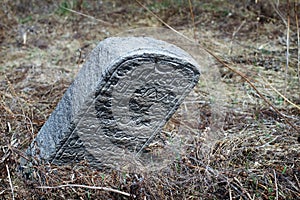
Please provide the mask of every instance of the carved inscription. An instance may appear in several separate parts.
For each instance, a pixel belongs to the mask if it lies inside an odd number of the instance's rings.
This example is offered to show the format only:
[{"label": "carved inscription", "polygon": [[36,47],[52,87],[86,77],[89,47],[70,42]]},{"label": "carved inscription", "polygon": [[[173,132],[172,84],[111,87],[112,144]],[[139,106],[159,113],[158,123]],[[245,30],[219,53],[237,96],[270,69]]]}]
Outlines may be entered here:
[{"label": "carved inscription", "polygon": [[[97,111],[97,117],[100,122],[100,126],[98,130],[102,135],[109,137],[110,142],[120,148],[125,148],[133,152],[138,152],[142,151],[142,147],[146,147],[147,143],[158,133],[166,122],[176,110],[183,98],[183,96],[195,83],[195,78],[196,74],[188,68],[183,68],[171,60],[160,60],[155,63],[149,58],[135,59],[127,61],[119,66],[116,73],[112,74],[106,85],[96,94],[96,100],[95,107]],[[99,137],[101,141],[104,139]]]}]

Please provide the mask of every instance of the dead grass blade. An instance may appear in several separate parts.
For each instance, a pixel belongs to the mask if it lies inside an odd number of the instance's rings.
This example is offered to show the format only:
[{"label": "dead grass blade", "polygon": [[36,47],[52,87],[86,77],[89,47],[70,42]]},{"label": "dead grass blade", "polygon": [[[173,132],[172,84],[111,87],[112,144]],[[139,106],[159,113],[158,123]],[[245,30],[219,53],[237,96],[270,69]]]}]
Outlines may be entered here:
[{"label": "dead grass blade", "polygon": [[278,195],[279,197],[278,193],[279,195],[278,191],[278,187],[277,182],[276,173],[274,169],[273,171],[274,175],[274,179],[276,194],[276,198],[274,199],[278,200]]},{"label": "dead grass blade", "polygon": [[[26,115],[23,113],[25,113],[23,105],[20,101],[21,101],[21,97],[20,99],[16,92],[12,84],[6,76],[5,77],[5,78],[9,88],[12,95],[12,97],[10,98],[16,99],[18,103],[19,104],[23,114]],[[10,109],[5,110],[9,112]],[[6,109],[5,106],[4,109]]]},{"label": "dead grass blade", "polygon": [[237,34],[244,25],[246,22],[246,20],[244,20],[234,32],[233,31],[231,42],[230,41],[229,55],[231,55],[233,46],[233,43],[235,39],[236,34]]},{"label": "dead grass blade", "polygon": [[247,76],[241,72],[236,70],[227,64],[217,56],[209,50],[207,49],[203,49],[206,51],[211,55],[220,63],[227,68],[233,72],[238,75],[250,85],[256,92],[259,96],[259,97],[263,99],[263,101],[267,103],[281,118],[295,130],[299,133],[300,133],[300,130],[291,122],[267,99],[257,88]]},{"label": "dead grass blade", "polygon": [[287,22],[283,16],[283,14],[279,11],[278,6],[279,8],[279,0],[278,0],[275,6],[275,3],[271,1],[271,5],[272,5],[275,11],[281,19],[286,26],[287,26]]},{"label": "dead grass blade", "polygon": [[185,39],[186,39],[191,42],[193,42],[195,41],[191,39],[178,31],[172,27],[167,23],[163,20],[157,15],[154,13],[148,8],[138,0],[134,0],[142,7],[153,16],[160,22],[168,28],[177,34]]},{"label": "dead grass blade", "polygon": [[289,0],[287,0],[287,21],[286,38],[286,62],[285,73],[284,92],[284,96],[287,96],[287,86],[288,76],[289,60],[290,54],[289,56],[290,42],[290,4]]},{"label": "dead grass blade", "polygon": [[260,76],[264,81],[266,84],[268,86],[280,96],[287,102],[293,106],[294,107],[298,109],[299,110],[300,110],[300,106],[297,105],[291,101],[285,96],[282,94],[268,82],[264,77]]},{"label": "dead grass blade", "polygon": [[116,25],[110,23],[100,19],[98,19],[92,16],[76,11],[62,6],[59,7],[63,9],[64,9],[70,12],[83,16],[97,21],[103,24],[110,26],[116,27]]},{"label": "dead grass blade", "polygon": [[197,43],[196,29],[195,23],[195,19],[194,15],[193,8],[191,1],[192,0],[189,0],[189,5],[192,21],[193,25],[193,29],[194,39]]},{"label": "dead grass blade", "polygon": [[[278,5],[279,7],[279,1],[277,1],[277,4],[271,3],[275,11],[281,19],[285,25],[286,27],[286,61],[284,86],[284,96],[287,96],[286,92],[287,92],[288,71],[289,66],[289,62],[290,52],[289,53],[290,45],[290,4],[289,0],[287,0],[287,19],[286,21],[283,15],[279,10]],[[300,55],[298,58],[298,62],[299,64],[299,59]],[[297,12],[296,14],[296,19],[297,17]],[[298,46],[299,44],[299,39],[298,41]],[[297,18],[296,21],[297,23]],[[299,77],[299,72],[298,75]],[[300,82],[300,77],[299,80]]]},{"label": "dead grass blade", "polygon": [[297,33],[297,59],[298,57],[297,66],[297,73],[299,82],[300,84],[300,33],[299,26],[298,11],[298,6],[295,1],[294,8],[295,18]]},{"label": "dead grass blade", "polygon": [[55,189],[69,187],[75,187],[91,189],[107,191],[108,192],[112,192],[120,194],[124,196],[130,197],[131,195],[128,193],[114,189],[105,187],[90,186],[86,185],[72,184],[66,184],[66,185],[50,186],[40,186],[36,188],[43,189]]},{"label": "dead grass blade", "polygon": [[6,163],[6,168],[7,170],[9,183],[11,188],[12,198],[14,200],[15,198],[14,192],[14,188],[12,183],[9,169],[8,165]]},{"label": "dead grass blade", "polygon": [[[228,69],[239,76],[245,81],[254,89],[261,99],[269,105],[278,115],[298,133],[299,133],[298,140],[300,140],[300,130],[291,122],[268,100],[267,99],[258,89],[252,82],[249,78],[249,77],[225,63],[221,58],[216,55],[211,51],[209,49],[205,48],[199,44],[195,44],[197,45],[204,50],[213,57],[221,64]],[[168,28],[189,41],[195,43],[193,40],[181,33],[172,27],[158,16],[154,13],[148,8],[138,0],[135,0],[138,4],[146,10],[158,20]],[[281,13],[276,9],[279,14]]]},{"label": "dead grass blade", "polygon": [[234,177],[233,180],[236,181],[236,182],[242,190],[242,192],[246,194],[249,199],[252,200],[251,195],[250,196],[249,192],[247,192],[243,186],[243,184],[237,179],[239,178]]}]

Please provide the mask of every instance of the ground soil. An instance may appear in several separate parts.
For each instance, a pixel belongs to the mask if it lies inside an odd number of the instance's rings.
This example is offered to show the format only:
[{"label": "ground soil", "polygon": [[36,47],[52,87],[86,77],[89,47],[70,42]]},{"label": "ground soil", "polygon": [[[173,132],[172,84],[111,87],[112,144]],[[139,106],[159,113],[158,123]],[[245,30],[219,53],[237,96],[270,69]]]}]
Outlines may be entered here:
[{"label": "ground soil", "polygon": [[[4,0],[0,9],[0,148],[0,199],[214,199],[300,199],[300,108],[299,49],[297,33],[297,17],[300,18],[299,4],[293,2],[276,4],[277,1],[216,1],[190,1],[170,0],[152,1],[110,1],[68,0],[54,1],[22,0],[12,1]],[[180,46],[202,63],[202,75],[199,83],[176,114],[170,119],[163,132],[184,136],[179,155],[160,168],[152,169],[134,169],[125,171],[92,169],[85,162],[64,166],[57,166],[46,163],[32,166],[24,171],[19,171],[19,159],[26,156],[25,151],[76,76],[90,52],[101,40],[115,35],[143,35],[161,38]],[[63,187],[67,184],[78,184],[72,187]],[[46,186],[58,187],[50,189],[42,188]],[[181,37],[182,33],[191,40]],[[209,55],[206,50],[214,54]]]}]

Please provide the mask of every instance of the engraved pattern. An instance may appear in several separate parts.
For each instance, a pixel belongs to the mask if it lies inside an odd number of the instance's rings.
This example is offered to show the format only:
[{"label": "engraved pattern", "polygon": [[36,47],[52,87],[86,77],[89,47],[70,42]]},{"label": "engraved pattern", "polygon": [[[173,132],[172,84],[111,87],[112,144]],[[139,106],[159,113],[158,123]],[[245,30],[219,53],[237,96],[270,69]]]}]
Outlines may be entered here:
[{"label": "engraved pattern", "polygon": [[[129,163],[133,165],[142,165],[147,156],[143,155],[150,143],[160,138],[159,134],[164,125],[180,105],[185,97],[198,82],[200,73],[197,64],[187,53],[173,45],[155,39],[143,37],[139,38],[110,38],[103,41],[94,49],[86,63],[59,103],[57,107],[40,131],[36,138],[28,149],[27,154],[39,160],[57,164],[77,163],[82,160],[87,160],[92,166],[100,168],[104,167],[115,168]],[[22,160],[23,166],[26,161]]]},{"label": "engraved pattern", "polygon": [[[182,101],[184,96],[196,83],[198,74],[196,74],[187,66],[181,66],[180,63],[176,63],[173,59],[164,59],[160,60],[158,55],[156,59],[150,57],[146,58],[138,58],[126,61],[120,65],[107,81],[106,85],[96,94],[96,98],[95,107],[100,124],[97,130],[99,136],[93,140],[85,140],[94,143],[89,151],[98,159],[115,154],[120,156],[118,163],[126,162],[127,156],[134,157],[139,153],[142,152],[161,130],[166,122],[170,118]],[[96,145],[104,142],[111,145]],[[99,156],[94,152],[100,152]],[[108,158],[106,164],[110,164]]]}]

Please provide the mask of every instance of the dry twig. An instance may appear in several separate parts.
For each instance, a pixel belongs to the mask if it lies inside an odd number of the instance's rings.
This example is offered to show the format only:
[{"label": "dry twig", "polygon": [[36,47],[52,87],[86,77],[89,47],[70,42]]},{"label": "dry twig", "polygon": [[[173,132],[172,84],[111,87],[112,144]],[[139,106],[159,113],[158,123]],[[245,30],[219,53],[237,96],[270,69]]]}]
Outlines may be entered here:
[{"label": "dry twig", "polygon": [[289,56],[290,40],[290,5],[289,0],[287,0],[287,22],[286,39],[286,59],[285,76],[285,80],[284,84],[285,82],[284,91],[284,96],[287,96],[287,88],[288,74],[289,60]]},{"label": "dry twig", "polygon": [[246,21],[245,19],[233,33],[232,35],[232,39],[230,43],[229,54],[229,56],[232,52],[232,45],[235,39],[236,34],[237,34],[246,22]]},{"label": "dry twig", "polygon": [[197,42],[196,31],[195,20],[193,11],[193,7],[191,1],[192,0],[189,0],[189,4],[191,16],[193,25],[193,29],[194,37],[195,42]]},{"label": "dry twig", "polygon": [[15,198],[14,193],[14,189],[11,179],[9,168],[7,164],[6,163],[6,167],[8,175],[9,183],[11,188],[12,198],[14,200]]},{"label": "dry twig", "polygon": [[285,25],[286,27],[286,60],[285,75],[285,79],[284,94],[286,97],[287,87],[287,79],[289,63],[289,57],[290,39],[290,5],[289,0],[287,0],[287,19],[286,21],[283,15],[279,10],[278,5],[279,7],[279,0],[275,6],[273,2],[272,5],[275,11],[281,19]]},{"label": "dry twig", "polygon": [[294,7],[295,19],[296,23],[297,35],[297,48],[298,46],[297,51],[298,51],[297,54],[298,61],[297,62],[297,73],[299,82],[300,84],[300,30],[299,26],[298,11],[298,6],[295,1]]},{"label": "dry twig", "polygon": [[285,96],[282,94],[268,82],[265,78],[261,76],[261,77],[272,90],[273,90],[286,101],[291,104],[291,105],[299,110],[300,110],[300,106],[299,106],[292,102]]},{"label": "dry twig", "polygon": [[50,186],[40,186],[36,188],[43,189],[53,189],[69,187],[75,187],[91,189],[107,191],[108,192],[112,192],[117,193],[128,197],[132,196],[130,194],[125,192],[110,188],[104,187],[91,186],[75,184],[66,184],[66,185]]},{"label": "dry twig", "polygon": [[88,17],[89,18],[97,21],[101,23],[106,25],[115,27],[115,25],[108,22],[104,21],[100,19],[98,19],[92,16],[76,11],[62,6],[59,7],[63,9],[64,9],[73,13],[84,16],[84,17]]},{"label": "dry twig", "polygon": [[275,170],[273,170],[274,176],[275,187],[276,193],[276,200],[278,200],[278,188],[277,181],[276,174]]},{"label": "dry twig", "polygon": [[[221,64],[228,69],[238,75],[248,83],[256,92],[263,100],[265,102],[283,119],[284,119],[287,124],[288,124],[295,130],[299,133],[300,133],[300,130],[294,125],[280,112],[278,110],[271,102],[267,100],[267,99],[257,88],[252,82],[249,78],[249,77],[225,63],[225,62],[211,51],[209,49],[205,48],[198,44],[197,45],[213,57]],[[177,34],[186,39],[189,41],[194,43],[194,41],[188,37],[178,31],[172,27],[158,16],[154,13],[148,8],[138,0],[136,0],[137,3],[145,9],[158,20],[162,23],[168,28]]]},{"label": "dry twig", "polygon": [[233,179],[237,182],[242,190],[243,193],[247,193],[246,194],[249,199],[252,199],[250,195],[244,188],[241,182],[235,177]]}]

